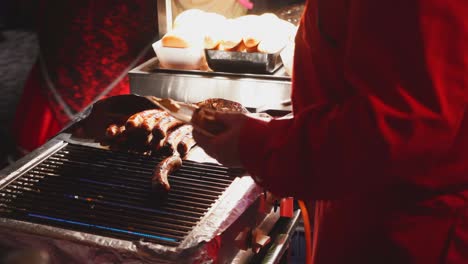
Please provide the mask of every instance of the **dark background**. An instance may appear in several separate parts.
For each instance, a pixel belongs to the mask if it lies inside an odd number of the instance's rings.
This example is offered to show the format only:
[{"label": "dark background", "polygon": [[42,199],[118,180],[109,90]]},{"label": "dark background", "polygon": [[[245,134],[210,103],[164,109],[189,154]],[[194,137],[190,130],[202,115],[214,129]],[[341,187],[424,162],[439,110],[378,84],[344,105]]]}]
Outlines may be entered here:
[{"label": "dark background", "polygon": [[38,9],[38,1],[8,0],[0,0],[0,91],[1,95],[0,106],[0,168],[15,160],[18,154],[13,142],[10,128],[18,101],[22,93],[24,83],[32,66],[36,60],[38,49],[38,45],[37,36],[35,32],[36,17],[36,13]]}]

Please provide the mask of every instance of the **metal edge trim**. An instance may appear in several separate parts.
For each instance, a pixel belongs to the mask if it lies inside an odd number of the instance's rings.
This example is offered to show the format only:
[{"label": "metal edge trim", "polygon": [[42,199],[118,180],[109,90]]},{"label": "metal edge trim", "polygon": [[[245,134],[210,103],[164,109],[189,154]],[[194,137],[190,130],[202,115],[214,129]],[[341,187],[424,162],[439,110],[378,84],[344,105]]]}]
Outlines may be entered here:
[{"label": "metal edge trim", "polygon": [[146,75],[150,76],[156,74],[163,74],[172,76],[177,75],[177,77],[184,77],[207,78],[228,79],[232,79],[236,80],[240,78],[244,79],[259,80],[273,82],[284,83],[291,84],[291,76],[279,76],[263,74],[240,73],[218,72],[212,72],[197,70],[187,70],[169,69],[157,68],[156,71],[144,71],[144,69],[152,65],[158,61],[158,57],[154,57],[141,64],[128,72],[130,77],[139,77],[139,75]]},{"label": "metal edge trim", "polygon": [[56,139],[52,139],[37,149],[23,157],[12,165],[7,167],[0,171],[0,190],[25,173],[44,160],[64,147],[69,144],[61,140]]},{"label": "metal edge trim", "polygon": [[[244,199],[246,195],[254,193],[256,188],[258,190],[258,194],[261,195],[261,190],[249,176],[244,176],[241,178],[236,178],[226,190],[218,199],[201,219],[192,232],[183,240],[179,246],[179,248],[189,248],[195,245],[190,245],[190,241],[195,241],[198,239],[193,239],[206,236],[206,228],[213,227],[211,221],[218,218],[221,222],[216,224],[218,224],[217,230],[212,230],[218,232],[222,232],[230,226],[226,226],[226,218],[221,218],[217,217],[216,211],[220,205],[232,204],[236,200],[236,204],[227,209],[232,213],[234,208],[238,208],[238,202]],[[243,210],[240,214],[232,218],[234,216],[230,215],[229,216],[232,223],[246,210]],[[247,189],[244,183],[243,184],[248,178],[251,182]],[[211,239],[219,233],[213,233]],[[244,207],[246,208],[251,205],[250,203]],[[239,192],[241,189],[242,193]]]},{"label": "metal edge trim", "polygon": [[289,243],[287,243],[291,238],[294,232],[294,230],[297,226],[299,221],[299,217],[301,216],[301,212],[298,208],[286,227],[285,232],[279,234],[270,246],[266,254],[264,260],[260,263],[265,264],[277,264],[281,257],[286,251],[288,249]]}]

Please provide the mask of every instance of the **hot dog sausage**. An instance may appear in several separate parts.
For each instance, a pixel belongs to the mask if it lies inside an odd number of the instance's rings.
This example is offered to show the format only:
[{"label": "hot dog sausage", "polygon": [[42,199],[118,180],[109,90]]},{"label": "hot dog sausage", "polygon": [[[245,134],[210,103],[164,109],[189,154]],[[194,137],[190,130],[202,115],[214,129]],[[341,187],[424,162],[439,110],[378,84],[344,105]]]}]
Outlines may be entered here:
[{"label": "hot dog sausage", "polygon": [[192,132],[193,128],[191,125],[183,125],[169,133],[169,134],[164,141],[161,148],[160,149],[161,153],[169,155],[172,155],[176,153],[177,147],[177,146],[184,136]]},{"label": "hot dog sausage", "polygon": [[164,111],[157,109],[149,109],[151,110],[147,110],[139,112],[129,117],[125,124],[126,129],[129,130],[137,128],[142,126],[143,123],[149,118],[157,118],[161,115],[165,113]]},{"label": "hot dog sausage", "polygon": [[182,162],[181,158],[177,155],[173,155],[164,159],[157,165],[152,178],[152,189],[157,192],[163,192],[167,193],[170,189],[170,185],[168,180],[168,176],[172,173],[177,170],[182,166]]},{"label": "hot dog sausage", "polygon": [[184,123],[176,119],[171,116],[167,116],[165,117],[160,119],[160,121],[154,126],[153,131],[153,135],[155,140],[161,140],[165,138],[169,132],[175,129],[183,124]]},{"label": "hot dog sausage", "polygon": [[181,157],[185,157],[190,150],[196,143],[193,137],[192,133],[189,133],[185,135],[178,144],[177,147],[177,151]]}]

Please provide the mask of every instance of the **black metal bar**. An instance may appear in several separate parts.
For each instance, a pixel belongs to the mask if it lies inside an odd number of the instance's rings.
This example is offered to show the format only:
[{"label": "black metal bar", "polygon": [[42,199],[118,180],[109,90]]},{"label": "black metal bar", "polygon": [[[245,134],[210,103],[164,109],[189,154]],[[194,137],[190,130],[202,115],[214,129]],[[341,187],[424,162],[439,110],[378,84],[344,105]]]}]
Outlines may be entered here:
[{"label": "black metal bar", "polygon": [[[127,216],[127,212],[95,203],[90,204],[84,201],[66,200],[61,203],[53,203],[54,199],[48,198],[41,198],[24,196],[20,199],[17,199],[14,204],[3,203],[5,206],[12,209],[21,209],[24,211],[40,213],[38,212],[44,212],[58,214],[64,214],[67,216],[83,219],[95,218],[92,220],[99,221],[103,224],[113,223],[120,226],[123,224],[128,223],[136,227],[149,228],[155,231],[166,232],[170,234],[180,233],[180,231],[187,233],[196,223],[196,221],[188,222],[175,217],[163,216],[159,216],[155,217],[154,215],[146,217],[143,215],[136,219],[133,214],[128,214],[133,217]],[[121,220],[126,218],[128,221]]]}]

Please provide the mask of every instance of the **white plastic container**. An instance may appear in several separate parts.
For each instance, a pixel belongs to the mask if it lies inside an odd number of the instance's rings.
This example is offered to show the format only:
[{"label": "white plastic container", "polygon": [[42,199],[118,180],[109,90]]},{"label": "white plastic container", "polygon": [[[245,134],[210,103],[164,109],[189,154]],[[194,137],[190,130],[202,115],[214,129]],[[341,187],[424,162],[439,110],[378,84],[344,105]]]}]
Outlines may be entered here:
[{"label": "white plastic container", "polygon": [[160,63],[161,67],[166,68],[176,69],[191,70],[198,70],[203,65],[204,59],[204,50],[202,46],[198,47],[180,48],[176,48],[166,47],[162,46],[161,41],[156,41],[152,46]]}]

